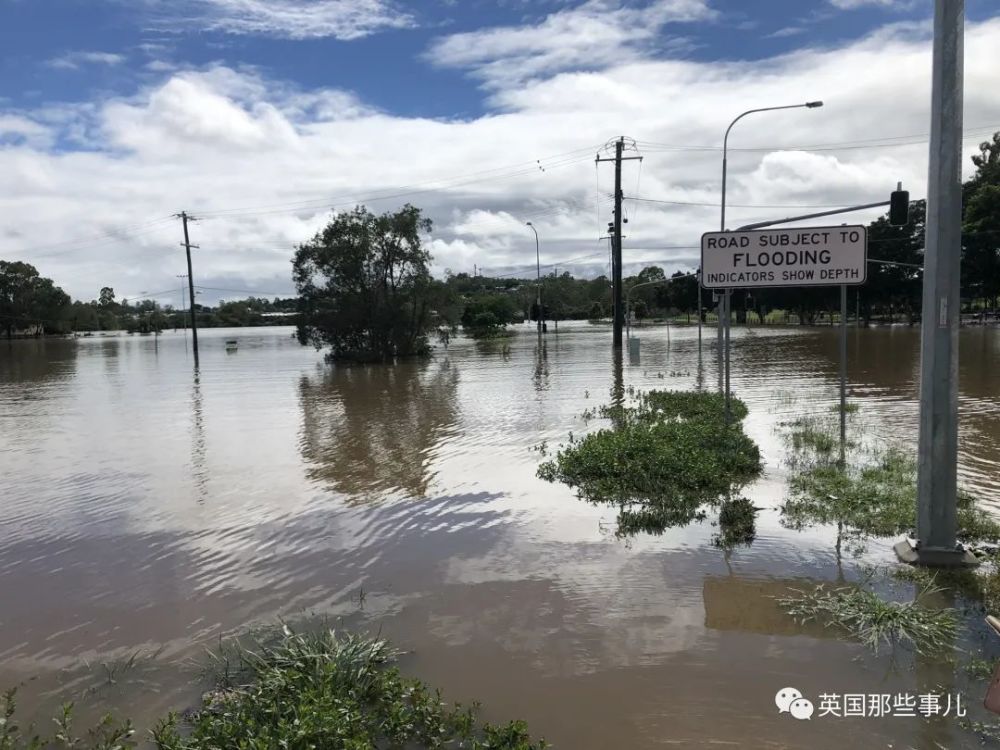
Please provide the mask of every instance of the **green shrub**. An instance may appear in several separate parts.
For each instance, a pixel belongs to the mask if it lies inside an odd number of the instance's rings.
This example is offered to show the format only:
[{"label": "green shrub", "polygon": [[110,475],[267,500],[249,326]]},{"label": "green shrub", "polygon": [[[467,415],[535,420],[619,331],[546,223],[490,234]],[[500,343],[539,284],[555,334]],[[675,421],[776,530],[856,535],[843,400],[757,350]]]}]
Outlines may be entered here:
[{"label": "green shrub", "polygon": [[743,432],[740,421],[747,413],[744,403],[732,399],[733,424],[724,424],[722,397],[714,393],[654,391],[642,397],[635,408],[618,407],[602,410],[618,427],[598,430],[558,452],[555,458],[540,465],[537,476],[551,482],[559,481],[577,489],[581,497],[593,503],[611,503],[620,505],[619,532],[660,531],[669,526],[682,525],[697,517],[701,505],[717,501],[761,474],[759,447]]}]

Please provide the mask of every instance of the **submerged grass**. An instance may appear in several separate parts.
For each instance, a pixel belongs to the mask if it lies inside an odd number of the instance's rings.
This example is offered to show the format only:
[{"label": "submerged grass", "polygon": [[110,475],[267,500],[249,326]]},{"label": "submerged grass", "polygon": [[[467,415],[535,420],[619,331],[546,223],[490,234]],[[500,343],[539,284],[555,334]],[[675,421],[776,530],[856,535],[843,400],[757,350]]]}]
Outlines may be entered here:
[{"label": "submerged grass", "polygon": [[[792,424],[790,437],[793,447],[804,454],[790,464],[792,471],[788,486],[788,495],[782,507],[782,524],[799,530],[819,523],[843,526],[848,533],[858,536],[890,537],[913,532],[916,516],[917,465],[912,456],[895,447],[869,446],[861,459],[856,454],[842,465],[833,455],[839,438],[817,421],[799,420]],[[976,506],[975,498],[960,490],[958,497],[958,538],[969,545],[1000,540],[1000,524],[990,515]]]},{"label": "submerged grass", "polygon": [[559,481],[577,489],[581,497],[591,502],[617,504],[620,508],[619,533],[626,534],[638,531],[661,531],[670,526],[682,525],[698,517],[702,505],[719,501],[762,472],[759,448],[743,431],[740,422],[747,414],[746,406],[739,400],[731,399],[733,419],[730,425],[724,423],[724,400],[719,393],[654,391],[640,396],[634,407],[616,406],[601,413],[613,421],[614,427],[593,432],[561,449],[554,458],[540,465],[537,476],[551,482]]},{"label": "submerged grass", "polygon": [[[916,602],[897,602],[884,600],[872,590],[856,587],[829,588],[821,583],[813,591],[797,591],[795,596],[778,599],[778,603],[791,615],[801,622],[815,621],[829,627],[837,627],[854,637],[877,654],[882,645],[910,645],[918,652],[926,654],[940,652],[952,648],[958,631],[959,618],[955,609],[931,609]],[[933,593],[934,589],[925,589],[921,595]]]},{"label": "submerged grass", "polygon": [[[477,720],[478,706],[449,705],[423,683],[402,676],[393,663],[399,654],[383,639],[339,634],[329,629],[316,633],[297,633],[285,626],[277,638],[255,639],[250,643],[229,644],[216,660],[220,683],[185,720],[173,713],[151,732],[151,744],[159,750],[253,750],[327,748],[331,750],[368,750],[372,748],[466,748],[470,750],[544,750],[546,742],[532,740],[524,723],[516,720],[500,727]],[[137,746],[131,724],[117,725],[109,718],[86,741],[73,735],[69,723],[72,707],[67,706],[52,738],[22,732],[14,722],[13,692],[0,702],[0,750],[33,750],[86,747],[96,750],[123,750]]]}]

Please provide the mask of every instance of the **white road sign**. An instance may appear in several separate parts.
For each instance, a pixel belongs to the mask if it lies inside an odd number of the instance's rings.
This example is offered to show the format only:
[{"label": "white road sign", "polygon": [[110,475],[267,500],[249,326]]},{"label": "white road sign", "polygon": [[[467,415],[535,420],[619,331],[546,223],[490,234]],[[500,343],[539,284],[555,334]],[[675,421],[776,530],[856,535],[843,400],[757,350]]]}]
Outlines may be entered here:
[{"label": "white road sign", "polygon": [[862,225],[835,226],[706,233],[702,237],[702,285],[711,289],[764,287],[863,284],[867,276],[867,244],[866,227]]}]

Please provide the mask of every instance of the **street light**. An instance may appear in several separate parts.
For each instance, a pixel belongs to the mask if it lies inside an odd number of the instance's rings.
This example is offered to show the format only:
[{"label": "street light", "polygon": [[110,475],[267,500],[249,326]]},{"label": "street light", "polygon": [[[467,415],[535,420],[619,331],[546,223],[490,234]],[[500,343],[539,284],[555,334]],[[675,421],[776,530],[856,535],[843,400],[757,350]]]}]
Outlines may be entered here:
[{"label": "street light", "polygon": [[[726,416],[727,424],[729,419],[729,393],[730,389],[729,362],[730,299],[731,291],[727,289],[719,299],[718,308],[719,325],[718,330],[718,345],[719,383],[720,389],[725,393]],[[721,214],[720,231],[726,231],[726,197],[728,136],[733,126],[741,119],[749,114],[797,108],[807,108],[812,109],[822,107],[823,101],[812,101],[799,104],[750,109],[742,113],[732,120],[725,132],[724,139],[722,172]],[[725,364],[723,368],[723,348],[726,353]],[[725,341],[723,344],[723,331],[724,330]],[[723,385],[723,369],[724,369],[724,388]]]},{"label": "street light", "polygon": [[536,273],[537,277],[536,288],[536,294],[537,328],[540,336],[543,328],[542,317],[541,292],[540,263],[539,240],[537,230],[529,220],[525,225],[531,228],[535,235],[536,241]]}]

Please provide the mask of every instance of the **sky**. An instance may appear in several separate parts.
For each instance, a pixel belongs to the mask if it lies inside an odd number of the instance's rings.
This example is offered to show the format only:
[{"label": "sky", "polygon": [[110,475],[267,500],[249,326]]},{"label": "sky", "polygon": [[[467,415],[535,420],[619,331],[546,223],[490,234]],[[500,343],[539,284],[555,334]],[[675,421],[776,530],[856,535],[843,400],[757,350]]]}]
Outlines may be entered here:
[{"label": "sky", "polygon": [[[380,213],[412,202],[435,222],[427,241],[437,276],[447,271],[531,277],[535,271],[535,239],[526,221],[538,228],[543,273],[607,274],[614,167],[594,160],[624,135],[631,160],[624,167],[626,273],[654,263],[670,272],[697,267],[699,236],[719,227],[722,138],[729,121],[746,109],[823,100],[824,107],[752,114],[733,128],[730,140],[727,226],[886,199],[899,180],[918,199],[926,192],[933,1],[929,0],[235,0],[0,0],[0,259],[29,261],[77,299],[96,299],[103,285],[130,299],[147,297],[178,306],[186,270],[179,211],[191,213],[194,273],[202,301],[292,294],[290,257],[336,212],[361,203]],[[978,143],[1000,128],[997,55],[1000,39],[1000,2],[967,0],[965,40],[965,173]],[[835,220],[863,222],[878,214],[870,211]]]}]

